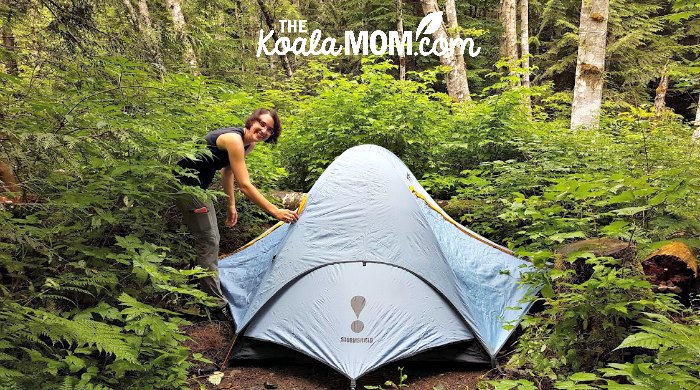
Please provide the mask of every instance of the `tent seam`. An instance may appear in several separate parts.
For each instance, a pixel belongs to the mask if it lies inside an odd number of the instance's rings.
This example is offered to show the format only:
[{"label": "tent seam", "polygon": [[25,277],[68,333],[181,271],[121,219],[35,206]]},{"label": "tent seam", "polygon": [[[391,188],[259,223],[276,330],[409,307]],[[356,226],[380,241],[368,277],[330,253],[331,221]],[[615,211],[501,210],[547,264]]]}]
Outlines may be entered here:
[{"label": "tent seam", "polygon": [[415,196],[422,200],[432,209],[437,212],[446,220],[456,227],[462,232],[470,237],[475,239],[489,246],[499,250],[510,255],[515,255],[512,251],[503,247],[493,243],[481,237],[466,230],[462,225],[458,223],[452,218],[448,215],[442,209],[431,204],[425,196],[416,191],[414,187],[410,185],[409,189]]},{"label": "tent seam", "polygon": [[[244,245],[237,249],[233,254],[235,254],[251,246],[258,241],[270,234],[275,230],[286,223],[282,221],[278,221],[275,225],[264,232],[260,235]],[[307,200],[308,194],[303,196],[297,209],[297,214],[301,214],[305,206]]]}]

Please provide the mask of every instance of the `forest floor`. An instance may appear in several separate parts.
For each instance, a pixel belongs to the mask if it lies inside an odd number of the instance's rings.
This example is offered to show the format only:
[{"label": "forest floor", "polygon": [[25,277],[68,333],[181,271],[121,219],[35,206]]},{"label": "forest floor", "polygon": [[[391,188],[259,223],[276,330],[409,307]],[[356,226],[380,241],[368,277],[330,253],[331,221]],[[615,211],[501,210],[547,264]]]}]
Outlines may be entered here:
[{"label": "forest floor", "polygon": [[[281,390],[304,390],[321,389],[336,390],[349,389],[349,380],[339,373],[321,363],[311,364],[287,364],[268,362],[246,363],[231,363],[223,372],[223,377],[218,385],[210,384],[209,379],[216,369],[216,365],[194,362],[191,372],[190,389],[203,389],[262,390],[274,388]],[[406,383],[410,389],[425,390],[437,389],[444,390],[455,390],[476,389],[476,384],[487,374],[488,369],[481,367],[470,370],[462,365],[447,365],[443,364],[431,365],[412,363],[406,363],[403,371],[408,377]],[[224,359],[232,338],[232,331],[229,324],[221,322],[207,322],[193,324],[186,327],[185,331],[191,339],[185,343],[194,353],[200,353],[206,358],[218,364]],[[363,390],[366,385],[379,386],[390,380],[398,383],[399,373],[396,364],[391,364],[363,376],[357,383],[357,390]]]}]

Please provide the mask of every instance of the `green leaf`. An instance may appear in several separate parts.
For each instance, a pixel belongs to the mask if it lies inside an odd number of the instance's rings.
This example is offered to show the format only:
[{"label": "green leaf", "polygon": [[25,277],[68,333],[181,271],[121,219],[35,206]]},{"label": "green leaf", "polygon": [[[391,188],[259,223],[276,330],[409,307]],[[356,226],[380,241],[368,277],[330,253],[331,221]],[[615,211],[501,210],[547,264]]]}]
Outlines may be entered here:
[{"label": "green leaf", "polygon": [[667,196],[668,195],[664,192],[660,192],[648,201],[647,204],[650,206],[656,206],[662,203],[666,200]]},{"label": "green leaf", "polygon": [[580,372],[570,375],[569,378],[570,380],[578,382],[591,381],[598,379],[598,375],[591,373]]},{"label": "green leaf", "polygon": [[660,336],[654,334],[646,333],[637,333],[627,337],[623,341],[615,350],[623,348],[638,347],[656,350],[665,342]]},{"label": "green leaf", "polygon": [[553,298],[555,295],[551,285],[547,284],[542,288],[540,292],[544,298]]},{"label": "green leaf", "polygon": [[575,238],[586,238],[586,234],[584,232],[580,231],[574,231],[576,232],[560,233],[559,233],[549,236],[549,239],[556,242],[562,242],[568,239]]},{"label": "green leaf", "polygon": [[615,214],[625,216],[630,216],[647,210],[651,207],[649,206],[640,206],[636,207],[630,207],[614,210],[613,211]]}]

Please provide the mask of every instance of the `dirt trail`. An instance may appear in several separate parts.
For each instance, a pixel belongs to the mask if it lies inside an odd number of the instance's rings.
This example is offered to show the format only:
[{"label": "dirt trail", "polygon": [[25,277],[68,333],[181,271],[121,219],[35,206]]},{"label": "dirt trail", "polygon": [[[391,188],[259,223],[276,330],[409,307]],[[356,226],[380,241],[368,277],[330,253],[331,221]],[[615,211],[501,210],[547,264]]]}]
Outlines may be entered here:
[{"label": "dirt trail", "polygon": [[[349,380],[334,370],[320,363],[299,365],[261,362],[249,363],[240,363],[223,371],[224,376],[217,387],[207,380],[216,367],[210,364],[196,362],[191,370],[190,389],[204,389],[266,390],[265,383],[275,385],[278,390],[314,390],[318,389],[339,390],[349,389]],[[444,390],[456,390],[475,389],[478,382],[488,370],[484,369],[475,370],[462,364],[435,364],[431,365],[414,363],[404,365],[404,374],[408,375],[408,389],[425,390],[437,389]],[[224,358],[231,340],[231,330],[227,323],[215,322],[203,322],[186,327],[185,331],[192,339],[185,344],[195,353],[200,353],[208,359],[218,363]],[[397,364],[390,364],[364,376],[357,383],[357,390],[364,389],[365,385],[382,385],[387,379],[398,383],[399,373]]]}]

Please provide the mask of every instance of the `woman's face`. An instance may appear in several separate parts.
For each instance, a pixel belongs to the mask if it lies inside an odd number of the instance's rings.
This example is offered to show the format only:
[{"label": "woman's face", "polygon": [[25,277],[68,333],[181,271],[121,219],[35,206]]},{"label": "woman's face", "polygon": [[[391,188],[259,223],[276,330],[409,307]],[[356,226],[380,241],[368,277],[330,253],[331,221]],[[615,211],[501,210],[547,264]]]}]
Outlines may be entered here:
[{"label": "woman's face", "polygon": [[267,114],[263,114],[254,120],[249,130],[251,142],[262,142],[268,139],[272,135],[273,131],[274,121],[271,115]]}]

